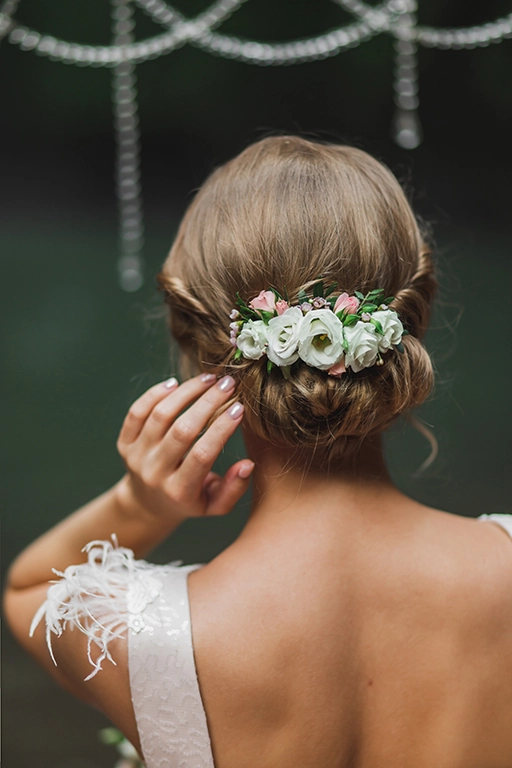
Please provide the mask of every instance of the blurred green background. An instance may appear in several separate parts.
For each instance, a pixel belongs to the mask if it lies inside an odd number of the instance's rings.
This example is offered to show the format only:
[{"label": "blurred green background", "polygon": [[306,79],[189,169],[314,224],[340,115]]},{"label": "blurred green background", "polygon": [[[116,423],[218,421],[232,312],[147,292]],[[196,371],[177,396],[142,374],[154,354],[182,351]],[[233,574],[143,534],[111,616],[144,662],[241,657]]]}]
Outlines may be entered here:
[{"label": "blurred green background", "polygon": [[[425,142],[413,153],[397,148],[390,139],[392,58],[391,38],[383,36],[320,63],[269,69],[219,59],[189,47],[138,68],[141,110],[143,189],[146,206],[146,284],[137,294],[122,293],[116,282],[117,245],[109,71],[74,67],[48,61],[4,43],[0,51],[3,132],[1,233],[4,297],[3,350],[3,569],[19,550],[50,526],[114,483],[123,471],[114,443],[129,404],[150,385],[176,372],[154,278],[165,257],[191,193],[211,170],[267,131],[284,130],[357,144],[386,162],[406,186],[418,213],[431,224],[435,236],[441,289],[426,342],[437,371],[436,391],[418,415],[432,427],[441,447],[437,460],[418,478],[414,474],[429,452],[428,443],[405,423],[396,424],[387,437],[390,470],[400,489],[423,502],[462,515],[512,511],[509,498],[511,346],[507,302],[511,283],[510,194],[512,115],[512,42],[468,51],[420,50],[420,110]],[[63,693],[19,650],[6,630],[4,641],[4,765],[8,768],[105,768],[115,763],[114,751],[98,743],[96,733],[106,719]],[[250,0],[221,29],[258,40],[293,39],[321,32],[349,21],[351,17],[327,0]],[[22,1],[17,16],[22,24],[79,42],[106,43],[109,39],[109,4],[104,0]],[[233,540],[245,522],[248,498],[226,518],[188,521],[154,553],[154,561],[206,562]],[[470,3],[459,0],[420,2],[419,22],[443,27],[479,24],[512,11],[510,0]],[[219,463],[222,470],[243,454],[243,445],[236,437]],[[204,2],[182,0],[177,6],[190,17],[205,7]],[[143,14],[137,15],[141,37],[158,30]]]}]

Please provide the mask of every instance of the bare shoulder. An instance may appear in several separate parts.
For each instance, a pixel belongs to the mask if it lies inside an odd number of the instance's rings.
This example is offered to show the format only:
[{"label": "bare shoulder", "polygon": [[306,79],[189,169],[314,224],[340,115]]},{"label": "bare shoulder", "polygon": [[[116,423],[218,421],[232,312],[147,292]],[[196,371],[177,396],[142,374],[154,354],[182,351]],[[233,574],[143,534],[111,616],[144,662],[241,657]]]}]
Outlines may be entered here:
[{"label": "bare shoulder", "polygon": [[427,550],[438,552],[439,563],[433,562],[433,567],[446,568],[449,562],[449,579],[446,584],[446,588],[460,596],[461,604],[467,606],[468,612],[497,622],[512,633],[512,538],[505,529],[490,519],[485,520],[466,517],[444,512],[434,509],[429,509],[425,517],[425,534]]},{"label": "bare shoulder", "polygon": [[102,662],[101,668],[95,676],[89,679],[92,667],[88,657],[90,652],[86,635],[74,628],[68,628],[58,637],[53,640],[53,649],[58,669],[64,680],[64,685],[70,692],[101,710],[126,736],[140,752],[140,746],[131,697],[128,666],[128,644],[127,637],[114,638],[110,643],[109,649],[113,662],[106,660]]}]

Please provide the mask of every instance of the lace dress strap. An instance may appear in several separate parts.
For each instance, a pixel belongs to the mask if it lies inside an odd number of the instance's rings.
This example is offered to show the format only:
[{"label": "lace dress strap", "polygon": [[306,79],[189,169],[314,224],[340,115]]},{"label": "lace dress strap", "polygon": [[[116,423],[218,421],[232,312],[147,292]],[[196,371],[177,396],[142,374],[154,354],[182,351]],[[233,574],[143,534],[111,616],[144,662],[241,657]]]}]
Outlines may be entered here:
[{"label": "lace dress strap", "polygon": [[131,695],[138,731],[147,768],[214,768],[212,750],[194,662],[187,584],[188,573],[203,566],[199,564],[184,566],[178,561],[165,565],[155,565],[142,560],[135,560],[133,551],[119,546],[113,535],[113,544],[107,541],[92,541],[84,549],[88,556],[88,562],[69,566],[64,572],[54,571],[59,579],[48,588],[46,600],[35,615],[30,630],[31,635],[41,620],[45,619],[47,644],[53,659],[51,639],[53,634],[60,636],[68,626],[77,628],[88,637],[88,657],[92,667],[88,680],[100,671],[105,660],[115,663],[108,646],[116,638],[128,638],[128,661]]},{"label": "lace dress strap", "polygon": [[157,576],[162,585],[159,596],[139,617],[140,627],[129,635],[129,671],[132,700],[143,753],[147,768],[214,768],[211,744],[194,661],[187,585],[188,573],[202,566],[192,565],[175,568]]}]

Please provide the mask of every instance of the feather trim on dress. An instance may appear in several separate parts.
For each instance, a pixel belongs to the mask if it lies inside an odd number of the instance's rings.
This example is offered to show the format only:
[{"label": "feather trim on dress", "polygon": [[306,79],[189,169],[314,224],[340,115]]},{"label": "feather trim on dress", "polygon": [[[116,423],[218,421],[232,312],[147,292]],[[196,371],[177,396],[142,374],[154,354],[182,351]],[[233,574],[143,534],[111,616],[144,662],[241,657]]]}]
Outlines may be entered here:
[{"label": "feather trim on dress", "polygon": [[[127,628],[136,634],[147,627],[143,614],[147,607],[161,594],[162,582],[154,575],[167,573],[173,566],[181,565],[182,561],[176,561],[166,566],[158,566],[142,560],[136,561],[132,550],[118,546],[116,536],[112,535],[112,542],[96,540],[88,543],[82,550],[88,554],[88,562],[69,566],[62,572],[52,569],[55,574],[61,578],[49,587],[46,600],[36,612],[30,628],[31,637],[44,616],[46,623],[46,641],[53,663],[57,665],[51,642],[52,633],[60,637],[68,625],[72,630],[75,626],[88,637],[87,653],[89,661],[94,669],[85,680],[92,679],[101,668],[101,663],[106,659],[116,665],[107,647],[113,639],[124,638]],[[100,650],[94,660],[92,653],[93,644]]]}]

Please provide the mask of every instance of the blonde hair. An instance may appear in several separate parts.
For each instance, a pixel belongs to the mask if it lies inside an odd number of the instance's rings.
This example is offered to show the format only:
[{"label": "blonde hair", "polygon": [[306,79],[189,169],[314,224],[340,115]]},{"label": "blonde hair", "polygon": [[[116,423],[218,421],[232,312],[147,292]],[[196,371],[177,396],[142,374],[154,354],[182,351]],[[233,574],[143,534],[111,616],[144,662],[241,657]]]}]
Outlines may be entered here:
[{"label": "blonde hair", "polygon": [[[431,254],[404,193],[395,177],[384,165],[358,148],[309,141],[295,136],[275,136],[258,141],[210,175],[187,210],[170,253],[157,279],[170,307],[170,330],[180,346],[182,375],[189,376],[202,371],[231,374],[237,382],[235,397],[245,405],[245,422],[251,430],[274,445],[319,453],[327,459],[352,453],[366,436],[384,431],[398,416],[421,404],[430,394],[434,379],[432,362],[421,341],[428,326],[431,306],[437,286]],[[266,359],[233,361],[234,349],[229,340],[229,312],[235,305],[237,290],[246,302],[271,285],[295,302],[299,289],[307,289],[320,277],[350,294],[383,287],[409,333],[403,340],[404,354],[394,349],[384,355],[385,364],[334,378],[301,362],[294,365],[290,380],[285,380],[278,369],[266,371]]]}]

